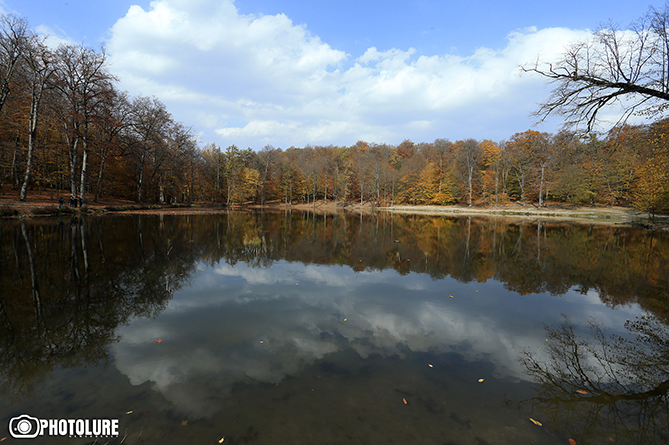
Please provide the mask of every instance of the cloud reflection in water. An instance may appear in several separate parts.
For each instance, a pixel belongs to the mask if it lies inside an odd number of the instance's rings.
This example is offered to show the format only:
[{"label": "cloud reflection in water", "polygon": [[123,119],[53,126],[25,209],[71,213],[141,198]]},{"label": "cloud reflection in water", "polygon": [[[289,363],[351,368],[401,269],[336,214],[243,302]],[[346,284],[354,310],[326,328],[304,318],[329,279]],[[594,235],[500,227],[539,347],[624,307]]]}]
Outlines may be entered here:
[{"label": "cloud reflection in water", "polygon": [[[235,267],[220,263],[212,269],[200,264],[191,286],[176,292],[167,310],[155,319],[142,319],[120,329],[122,340],[113,346],[116,367],[136,386],[148,381],[174,405],[177,412],[193,417],[211,417],[235,383],[253,381],[277,384],[288,376],[297,376],[303,368],[330,354],[352,348],[363,359],[373,354],[402,357],[413,352],[445,353],[456,352],[468,361],[484,360],[493,363],[496,378],[526,379],[516,357],[522,347],[539,347],[544,339],[543,324],[560,323],[562,313],[574,313],[573,305],[589,304],[588,314],[605,319],[610,326],[620,326],[639,311],[634,308],[614,312],[602,304],[574,292],[562,298],[542,294],[523,297],[505,289],[501,283],[491,280],[485,283],[462,283],[450,278],[434,281],[429,276],[414,273],[402,276],[391,270],[356,273],[348,267],[313,265],[280,261],[268,268],[252,268],[239,262]],[[586,316],[574,323],[586,324]],[[156,345],[157,337],[164,340]]]}]

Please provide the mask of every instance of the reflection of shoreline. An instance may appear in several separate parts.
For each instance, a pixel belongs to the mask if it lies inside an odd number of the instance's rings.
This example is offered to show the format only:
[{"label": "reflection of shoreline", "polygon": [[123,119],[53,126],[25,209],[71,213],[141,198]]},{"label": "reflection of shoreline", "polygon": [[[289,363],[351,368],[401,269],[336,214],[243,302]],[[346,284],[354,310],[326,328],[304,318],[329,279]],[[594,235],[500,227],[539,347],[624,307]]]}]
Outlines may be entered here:
[{"label": "reflection of shoreline", "polygon": [[344,212],[369,214],[376,210],[396,214],[436,216],[476,216],[502,218],[507,221],[520,220],[547,220],[555,222],[585,222],[600,225],[632,226],[641,223],[644,228],[666,229],[665,225],[669,223],[669,217],[656,216],[656,220],[662,221],[652,227],[647,224],[647,219],[645,215],[630,208],[618,207],[614,208],[606,207],[576,207],[572,209],[567,206],[552,206],[539,209],[530,204],[525,207],[515,204],[508,204],[495,207],[472,207],[452,205],[448,206],[416,205],[400,205],[389,207],[373,206],[369,203],[362,204],[358,203],[335,204],[331,202],[318,201],[314,204],[295,204],[289,205],[281,203],[269,204],[264,207],[252,205],[246,207],[254,210],[279,211],[285,211],[289,210],[314,212],[318,214]]}]

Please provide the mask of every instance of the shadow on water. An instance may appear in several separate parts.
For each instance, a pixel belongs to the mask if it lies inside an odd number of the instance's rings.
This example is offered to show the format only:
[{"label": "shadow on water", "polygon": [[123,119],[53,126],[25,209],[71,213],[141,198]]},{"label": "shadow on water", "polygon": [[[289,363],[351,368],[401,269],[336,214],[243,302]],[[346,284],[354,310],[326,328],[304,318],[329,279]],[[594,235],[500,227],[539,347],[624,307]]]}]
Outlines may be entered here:
[{"label": "shadow on water", "polygon": [[[3,410],[6,420],[22,409],[62,416],[109,410],[120,414],[125,404],[144,407],[142,417],[123,419],[128,443],[157,440],[170,444],[226,438],[225,443],[494,443],[566,443],[568,437],[590,443],[665,443],[667,439],[667,319],[669,312],[669,237],[629,228],[536,222],[515,223],[500,219],[377,214],[362,217],[291,212],[177,216],[140,215],[66,220],[2,221],[0,230],[0,392],[8,407]],[[596,322],[580,335],[569,319],[541,334],[534,324],[553,326],[554,315],[530,315],[572,310],[571,302],[582,294],[582,301],[620,311],[633,305],[638,308],[625,325],[627,330],[607,335]],[[98,380],[97,395],[81,396],[80,382]],[[548,339],[540,354],[522,346],[544,334]],[[508,348],[520,368],[517,373],[498,350]],[[35,403],[48,388],[55,400],[40,408]],[[544,425],[540,430],[526,420],[540,416]],[[71,399],[71,412],[55,406]],[[155,339],[167,338],[156,353]]]}]

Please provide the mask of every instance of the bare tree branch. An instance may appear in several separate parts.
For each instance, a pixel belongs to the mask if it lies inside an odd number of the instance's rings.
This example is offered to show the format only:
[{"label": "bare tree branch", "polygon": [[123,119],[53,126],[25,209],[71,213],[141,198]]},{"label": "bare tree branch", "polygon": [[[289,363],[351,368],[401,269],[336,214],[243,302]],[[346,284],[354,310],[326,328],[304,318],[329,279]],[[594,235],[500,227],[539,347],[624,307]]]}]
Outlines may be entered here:
[{"label": "bare tree branch", "polygon": [[541,121],[554,114],[565,117],[565,127],[584,127],[589,133],[599,121],[600,114],[606,110],[614,110],[620,114],[617,124],[625,122],[632,115],[655,117],[664,113],[669,106],[669,5],[664,10],[650,9],[647,14],[625,30],[620,30],[612,23],[600,27],[589,40],[575,43],[568,48],[557,63],[543,63],[538,60],[532,65],[520,66],[523,72],[536,73],[548,79],[555,86],[548,100],[541,104],[534,114]]}]

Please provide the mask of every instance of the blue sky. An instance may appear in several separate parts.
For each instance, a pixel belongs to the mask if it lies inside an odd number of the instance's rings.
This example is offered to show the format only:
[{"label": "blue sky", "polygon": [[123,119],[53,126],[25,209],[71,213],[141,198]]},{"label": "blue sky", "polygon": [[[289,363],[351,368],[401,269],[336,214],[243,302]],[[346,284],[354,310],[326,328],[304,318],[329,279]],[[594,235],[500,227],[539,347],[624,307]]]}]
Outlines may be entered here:
[{"label": "blue sky", "polygon": [[[112,72],[120,78],[120,86],[134,95],[155,95],[165,103],[176,119],[192,127],[203,143],[214,142],[223,147],[233,144],[258,149],[267,144],[282,147],[323,144],[348,145],[361,141],[396,144],[405,139],[426,143],[438,138],[460,139],[467,138],[503,140],[534,125],[529,113],[550,93],[542,78],[518,73],[518,64],[555,59],[569,42],[588,37],[588,31],[609,20],[624,27],[647,11],[649,5],[662,6],[661,2],[564,1],[560,2],[396,0],[382,2],[358,0],[306,2],[290,0],[157,0],[153,1],[9,0],[0,3],[3,10],[26,17],[36,31],[50,36],[51,45],[63,41],[106,47]],[[555,133],[559,128],[558,118],[534,128]]]}]

